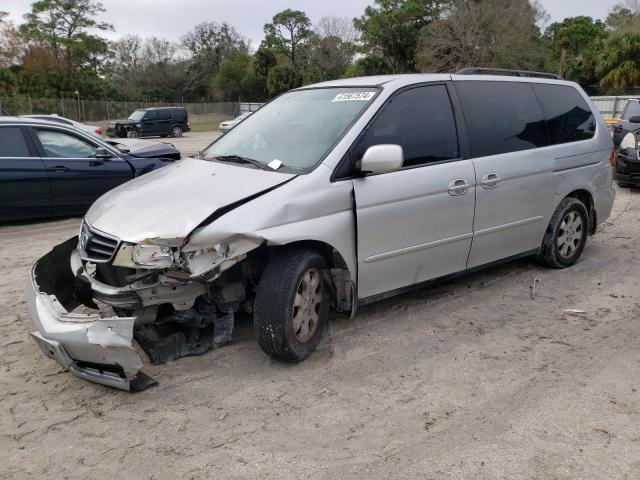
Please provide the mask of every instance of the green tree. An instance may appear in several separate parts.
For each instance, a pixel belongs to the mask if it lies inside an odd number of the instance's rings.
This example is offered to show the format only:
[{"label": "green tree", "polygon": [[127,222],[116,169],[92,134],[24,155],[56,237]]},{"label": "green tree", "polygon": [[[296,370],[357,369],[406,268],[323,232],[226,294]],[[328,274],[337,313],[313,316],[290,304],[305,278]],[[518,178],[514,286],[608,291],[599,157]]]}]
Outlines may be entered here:
[{"label": "green tree", "polygon": [[110,24],[97,21],[95,17],[106,10],[101,3],[94,0],[39,0],[32,4],[31,11],[24,16],[26,22],[21,27],[21,32],[26,39],[47,47],[51,50],[58,72],[65,71],[70,76],[79,69],[85,67],[87,63],[91,63],[86,53],[97,49],[106,52],[106,42],[101,38],[88,32],[95,30],[103,31],[114,29]]},{"label": "green tree", "polygon": [[599,20],[594,20],[590,17],[582,16],[568,18],[562,21],[551,24],[545,32],[544,36],[549,46],[551,54],[550,68],[556,67],[562,76],[566,73],[576,72],[575,64],[594,54],[603,39],[607,36],[605,24]]},{"label": "green tree", "polygon": [[416,71],[416,53],[421,29],[433,21],[441,17],[451,4],[451,0],[375,0],[375,6],[368,6],[361,17],[354,19],[354,24],[361,33],[361,38],[366,49],[371,53],[379,51],[387,58],[392,66],[394,73],[404,73]]},{"label": "green tree", "polygon": [[347,77],[354,77],[378,75],[393,74],[393,69],[387,58],[377,55],[370,55],[359,59],[348,68],[345,75]]},{"label": "green tree", "polygon": [[242,93],[242,81],[247,75],[250,64],[250,59],[248,55],[243,53],[238,53],[232,58],[223,60],[220,64],[219,72],[214,76],[213,81],[214,96],[220,100],[225,101],[239,101]]},{"label": "green tree", "polygon": [[189,82],[186,86],[187,94],[192,94],[202,97],[206,96],[213,77],[218,71],[222,61],[234,57],[238,52],[247,53],[248,49],[247,41],[235,28],[226,23],[219,24],[214,22],[203,22],[195,27],[182,38],[182,45],[189,52],[190,56],[188,63],[188,74]]},{"label": "green tree", "polygon": [[291,65],[277,65],[270,70],[267,80],[267,87],[270,95],[275,96],[299,86],[300,82],[297,71]]},{"label": "green tree", "polygon": [[614,36],[606,42],[600,57],[597,63],[596,72],[601,78],[600,85],[610,93],[615,94],[625,94],[630,93],[633,89],[637,89],[640,84],[640,32],[631,32]]},{"label": "green tree", "polygon": [[438,19],[423,28],[418,55],[419,64],[422,71],[451,72],[467,66],[502,68],[541,69],[544,60],[544,49],[539,28],[536,23],[544,14],[537,5],[532,4],[527,0],[484,0],[480,2],[476,0],[458,0],[445,18]]},{"label": "green tree", "polygon": [[265,24],[264,28],[265,36],[264,45],[273,49],[286,56],[294,67],[296,67],[301,52],[304,48],[309,38],[311,31],[311,22],[304,12],[288,9],[276,14],[273,18],[271,23]]}]

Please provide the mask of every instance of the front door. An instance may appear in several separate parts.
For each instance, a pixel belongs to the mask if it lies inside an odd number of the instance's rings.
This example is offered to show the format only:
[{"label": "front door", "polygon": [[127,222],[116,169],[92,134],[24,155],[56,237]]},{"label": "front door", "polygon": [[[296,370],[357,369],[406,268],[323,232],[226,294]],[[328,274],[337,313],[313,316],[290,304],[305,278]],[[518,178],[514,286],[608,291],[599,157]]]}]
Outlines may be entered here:
[{"label": "front door", "polygon": [[99,159],[94,157],[98,145],[85,138],[65,131],[43,128],[37,128],[36,133],[36,139],[41,146],[43,153],[43,160],[48,172],[51,185],[51,202],[54,215],[68,215],[84,213],[93,202],[100,196],[115,187],[127,181],[133,177],[131,168],[126,161],[116,156],[108,159]]},{"label": "front door", "polygon": [[358,298],[363,299],[456,272],[464,270],[472,241],[475,198],[474,168],[471,161],[461,159],[458,137],[450,99],[446,84],[413,87],[396,94],[385,106],[351,151],[352,160],[359,160],[369,146],[381,144],[396,144],[402,146],[405,159],[403,168],[399,171],[353,179],[357,216],[358,278]]},{"label": "front door", "polygon": [[528,252],[540,247],[548,220],[546,216],[555,198],[552,179],[554,166],[553,155],[543,148],[549,146],[549,139],[542,110],[530,84],[517,82],[473,80],[455,81],[455,86],[461,102],[466,122],[470,153],[475,167],[476,201],[473,244],[468,263],[468,269]]},{"label": "front door", "polygon": [[152,136],[158,134],[158,114],[156,110],[150,110],[145,113],[145,115],[141,121],[142,125],[140,136]]}]

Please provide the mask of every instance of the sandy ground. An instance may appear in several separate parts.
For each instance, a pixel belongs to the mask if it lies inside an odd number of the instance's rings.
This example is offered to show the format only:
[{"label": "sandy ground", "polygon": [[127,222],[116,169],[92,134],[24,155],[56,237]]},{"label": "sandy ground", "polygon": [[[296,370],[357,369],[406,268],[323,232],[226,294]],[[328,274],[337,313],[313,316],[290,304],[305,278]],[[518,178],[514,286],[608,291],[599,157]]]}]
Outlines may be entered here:
[{"label": "sandy ground", "polygon": [[[640,267],[640,192],[620,189],[612,217],[589,243],[579,264],[565,271],[547,270],[526,259],[363,308],[352,322],[340,315],[331,321],[330,333],[310,360],[298,365],[277,364],[263,354],[252,337],[250,324],[239,325],[234,343],[206,354],[144,369],[161,384],[136,395],[117,391],[76,379],[43,356],[27,334],[32,329],[23,298],[23,286],[30,264],[54,244],[77,232],[79,219],[0,227],[1,252],[0,313],[0,477],[8,479],[37,478],[217,478],[308,479],[383,478],[460,479],[640,479]],[[585,315],[567,314],[565,309],[584,309]],[[535,299],[531,287],[538,277]]]}]

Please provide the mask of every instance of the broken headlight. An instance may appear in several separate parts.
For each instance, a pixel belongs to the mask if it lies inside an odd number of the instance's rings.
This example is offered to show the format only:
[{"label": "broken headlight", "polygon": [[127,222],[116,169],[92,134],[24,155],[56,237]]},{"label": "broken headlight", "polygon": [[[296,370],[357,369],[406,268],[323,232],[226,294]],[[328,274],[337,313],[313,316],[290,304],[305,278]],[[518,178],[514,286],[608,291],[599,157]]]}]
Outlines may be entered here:
[{"label": "broken headlight", "polygon": [[155,268],[166,268],[170,267],[174,264],[175,258],[173,249],[167,246],[140,244],[133,246],[132,253],[132,259],[135,264],[142,267]]}]

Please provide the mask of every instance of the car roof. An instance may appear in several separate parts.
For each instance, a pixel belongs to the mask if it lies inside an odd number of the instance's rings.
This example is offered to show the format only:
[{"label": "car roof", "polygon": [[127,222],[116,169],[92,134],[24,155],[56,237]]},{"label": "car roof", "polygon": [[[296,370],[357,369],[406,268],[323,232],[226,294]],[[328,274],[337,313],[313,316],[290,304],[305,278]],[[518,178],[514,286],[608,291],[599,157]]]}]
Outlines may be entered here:
[{"label": "car roof", "polygon": [[181,106],[172,106],[170,107],[150,107],[135,109],[137,110],[141,110],[148,111],[152,110],[171,109],[186,109],[185,107]]},{"label": "car roof", "polygon": [[47,120],[42,118],[38,118],[29,116],[0,116],[0,124],[4,124],[41,125],[61,127],[65,127],[75,129],[71,124],[67,122],[63,123],[59,121],[51,120]]},{"label": "car roof", "polygon": [[539,83],[574,85],[574,82],[563,80],[533,77],[502,75],[489,75],[485,74],[467,75],[445,74],[397,74],[395,75],[386,75],[359,77],[328,81],[302,87],[300,89],[317,88],[346,87],[397,88],[407,85],[431,82],[444,81],[458,81],[473,80],[496,81]]}]

